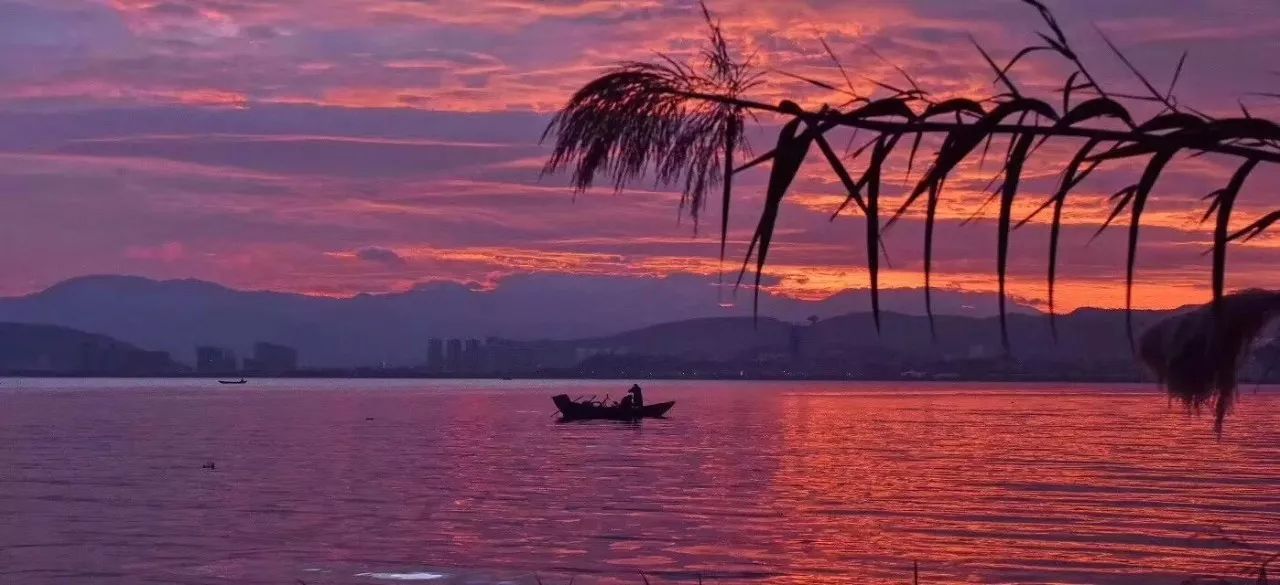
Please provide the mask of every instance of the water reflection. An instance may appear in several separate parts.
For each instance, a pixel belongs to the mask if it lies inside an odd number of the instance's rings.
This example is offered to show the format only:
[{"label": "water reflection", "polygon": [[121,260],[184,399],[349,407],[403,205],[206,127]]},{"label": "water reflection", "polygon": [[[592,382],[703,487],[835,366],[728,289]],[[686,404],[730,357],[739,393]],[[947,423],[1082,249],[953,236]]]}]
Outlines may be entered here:
[{"label": "water reflection", "polygon": [[549,396],[564,391],[603,394],[602,383],[284,381],[213,390],[196,382],[137,382],[133,388],[61,380],[62,387],[0,392],[0,582],[321,583],[429,582],[434,583],[560,582],[640,583],[641,571],[655,581],[704,578],[757,583],[903,583],[917,559],[926,583],[974,582],[1175,583],[1192,574],[1240,575],[1252,555],[1224,542],[1222,529],[1265,550],[1280,549],[1280,496],[1274,489],[1280,468],[1280,397],[1266,392],[1246,398],[1220,441],[1205,420],[1189,420],[1147,389],[1011,388],[790,384],[658,383],[645,385],[651,399],[679,401],[667,421],[554,423]]}]

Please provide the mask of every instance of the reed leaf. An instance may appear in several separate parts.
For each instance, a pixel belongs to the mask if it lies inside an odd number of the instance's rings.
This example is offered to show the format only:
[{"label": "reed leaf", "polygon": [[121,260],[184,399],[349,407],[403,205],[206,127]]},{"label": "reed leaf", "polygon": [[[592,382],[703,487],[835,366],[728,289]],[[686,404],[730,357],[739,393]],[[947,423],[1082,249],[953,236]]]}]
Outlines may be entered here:
[{"label": "reed leaf", "polygon": [[1157,101],[1163,104],[1169,112],[1177,112],[1178,108],[1172,103],[1168,97],[1157,90],[1147,78],[1107,36],[1098,28],[1098,33],[1114,54],[1125,66],[1141,83],[1149,92],[1153,101]]},{"label": "reed leaf", "polygon": [[835,53],[824,39],[818,38],[819,42],[827,55],[840,73],[847,86],[849,94],[853,96],[855,101],[867,101],[865,97],[858,96],[850,77],[840,60],[836,57]]},{"label": "reed leaf", "polygon": [[1058,246],[1061,230],[1061,220],[1062,212],[1068,193],[1087,177],[1096,167],[1098,163],[1092,163],[1082,171],[1080,166],[1094,148],[1100,143],[1096,140],[1090,140],[1078,151],[1069,164],[1054,198],[1049,241],[1049,252],[1047,264],[1047,290],[1051,332],[1057,339],[1055,299],[1056,271],[1058,254]]},{"label": "reed leaf", "polygon": [[1230,218],[1233,206],[1245,181],[1260,161],[1254,159],[1247,159],[1235,172],[1228,183],[1214,199],[1217,212],[1214,233],[1214,241],[1212,265],[1212,283],[1213,305],[1220,311],[1221,301],[1225,293],[1225,270]]},{"label": "reed leaf", "polygon": [[731,208],[733,169],[733,156],[739,140],[740,129],[737,117],[731,117],[726,128],[725,143],[723,150],[722,181],[721,227],[720,238],[720,261],[722,265],[725,259],[729,224],[729,217]]},{"label": "reed leaf", "polygon": [[1133,193],[1127,247],[1125,293],[1126,309],[1126,331],[1131,347],[1135,348],[1132,318],[1132,292],[1141,217],[1151,191],[1164,168],[1176,153],[1175,149],[1167,149],[1159,152],[1150,160]]},{"label": "reed leaf", "polygon": [[797,134],[803,120],[793,119],[785,124],[779,134],[775,150],[778,153],[774,160],[766,190],[764,207],[738,278],[738,285],[745,274],[747,266],[758,243],[758,250],[755,254],[756,261],[753,297],[753,316],[758,316],[759,293],[764,270],[782,200],[797,175],[812,142],[812,137]]},{"label": "reed leaf", "polygon": [[1007,75],[1010,69],[1021,59],[1026,56],[1036,52],[1043,51],[1055,50],[1056,48],[1052,46],[1030,46],[1022,49],[1014,55],[1014,57],[1000,70],[1000,74],[1003,76]]},{"label": "reed leaf", "polygon": [[909,153],[904,178],[904,183],[910,180],[911,174],[915,161],[918,150],[924,135],[922,132],[915,132]]},{"label": "reed leaf", "polygon": [[819,134],[814,139],[820,150],[845,188],[847,193],[846,199],[841,209],[852,200],[865,215],[867,207],[860,193],[862,187],[853,180],[837,154],[832,148],[823,135]]},{"label": "reed leaf", "polygon": [[1013,201],[1017,193],[1020,177],[1030,148],[1035,138],[1029,133],[1017,137],[1015,145],[1007,159],[1004,173],[1005,178],[1001,194],[1000,210],[997,227],[997,261],[999,313],[1002,345],[1007,352],[1010,348],[1007,325],[1006,294],[1006,283],[1008,252],[1012,207]]},{"label": "reed leaf", "polygon": [[1123,188],[1110,196],[1110,200],[1115,201],[1112,211],[1104,222],[1095,232],[1090,239],[1091,242],[1101,235],[1113,222],[1117,217],[1127,209],[1133,198],[1134,194],[1138,188],[1137,183]]},{"label": "reed leaf", "polygon": [[931,186],[944,179],[987,135],[980,126],[975,125],[956,128],[946,137],[933,164],[886,224],[886,228],[892,226],[922,193],[926,192]]},{"label": "reed leaf", "polygon": [[[1077,71],[1070,74],[1060,91],[1063,95],[1062,111],[1066,112],[1071,109],[1071,102],[1070,98],[1073,91],[1079,89],[1083,88],[1075,83],[1075,81],[1081,74],[1079,71]],[[1086,86],[1089,84],[1083,84]]]},{"label": "reed leaf", "polygon": [[898,90],[899,97],[912,98],[922,98],[927,94],[910,74],[900,66],[887,59],[883,56],[870,45],[863,46],[874,56],[882,62],[893,68],[913,89],[909,91]]},{"label": "reed leaf", "polygon": [[1184,65],[1188,56],[1188,51],[1183,51],[1177,63],[1168,88],[1165,94],[1167,101],[1172,101],[1174,91],[1182,73]]},{"label": "reed leaf", "polygon": [[823,89],[840,93],[846,93],[844,89],[820,80],[784,71],[776,71],[778,74],[816,86]]},{"label": "reed leaf", "polygon": [[1004,70],[1000,68],[980,44],[971,35],[970,40],[973,45],[978,51],[990,68],[995,72],[997,80],[1004,84],[1010,94],[1015,98],[1020,98],[1021,95],[1013,81],[1007,76]]},{"label": "reed leaf", "polygon": [[1202,215],[1198,223],[1202,224],[1215,214],[1221,201],[1221,197],[1225,190],[1226,189],[1218,189],[1201,198],[1204,200],[1210,200],[1210,205]]},{"label": "reed leaf", "polygon": [[905,98],[897,97],[892,97],[873,101],[852,110],[839,117],[844,121],[891,116],[904,118],[909,121],[917,119],[917,117]]},{"label": "reed leaf", "polygon": [[919,117],[921,119],[926,119],[938,116],[955,113],[968,113],[978,117],[984,116],[986,112],[979,102],[966,98],[953,98],[934,104],[930,104]]},{"label": "reed leaf", "polygon": [[886,229],[896,223],[905,211],[934,183],[945,178],[983,139],[990,136],[995,126],[1009,116],[1026,112],[1037,113],[1056,121],[1059,117],[1046,102],[1032,98],[1016,98],[1000,104],[975,124],[961,125],[950,131],[931,168],[907,197],[886,225]]},{"label": "reed leaf", "polygon": [[992,133],[987,135],[978,165],[978,169],[981,170],[985,167],[986,162],[990,148],[995,137],[995,133]]},{"label": "reed leaf", "polygon": [[1062,116],[1058,123],[1059,127],[1068,127],[1087,121],[1103,117],[1117,118],[1130,127],[1134,126],[1133,120],[1127,109],[1121,104],[1111,99],[1103,97],[1097,97],[1082,102]]},{"label": "reed leaf", "polygon": [[1272,225],[1280,220],[1280,209],[1267,214],[1254,222],[1232,234],[1228,237],[1228,241],[1233,241],[1241,239],[1246,242],[1262,234]]},{"label": "reed leaf", "polygon": [[877,139],[869,166],[863,179],[867,189],[866,198],[866,244],[871,303],[874,323],[878,334],[881,330],[881,320],[879,290],[879,246],[881,229],[879,223],[879,199],[881,183],[881,168],[894,147],[900,135],[887,136],[883,135]]},{"label": "reed leaf", "polygon": [[940,197],[945,182],[945,178],[931,186],[926,202],[926,211],[924,228],[923,261],[924,292],[926,313],[929,321],[931,339],[937,340],[935,321],[932,305],[931,284],[933,241],[936,213]]}]

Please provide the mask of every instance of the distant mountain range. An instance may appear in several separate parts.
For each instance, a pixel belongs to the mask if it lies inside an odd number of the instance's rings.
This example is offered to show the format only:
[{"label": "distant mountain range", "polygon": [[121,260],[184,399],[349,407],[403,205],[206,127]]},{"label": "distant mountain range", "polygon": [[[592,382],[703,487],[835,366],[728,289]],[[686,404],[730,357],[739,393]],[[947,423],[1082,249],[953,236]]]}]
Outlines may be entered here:
[{"label": "distant mountain range", "polygon": [[[298,348],[302,366],[348,367],[378,364],[409,366],[423,363],[429,337],[455,338],[564,339],[602,338],[665,323],[716,317],[743,317],[751,315],[750,300],[722,307],[713,282],[698,277],[635,278],[529,275],[506,278],[494,290],[476,290],[458,284],[431,283],[403,293],[365,294],[343,299],[274,292],[242,291],[199,280],[157,280],[128,276],[89,276],[67,280],[38,293],[0,299],[0,321],[53,324],[110,336],[146,349],[169,351],[175,360],[192,363],[195,345],[226,346],[245,356],[255,341],[270,341]],[[867,291],[847,291],[821,301],[806,301],[762,293],[760,313],[785,322],[802,322],[812,315],[821,319],[870,310]],[[993,295],[941,290],[934,293],[933,305],[937,314],[983,318],[996,314],[996,300]],[[910,315],[923,313],[923,295],[918,289],[883,290],[881,305],[887,311]],[[874,330],[852,322],[844,333],[851,339],[874,337]],[[1040,315],[1033,307],[1012,303],[1010,311],[1027,316]],[[682,342],[707,336],[695,331],[678,335]],[[913,334],[912,343],[928,345],[930,339]],[[749,300],[748,289],[739,296]]]}]

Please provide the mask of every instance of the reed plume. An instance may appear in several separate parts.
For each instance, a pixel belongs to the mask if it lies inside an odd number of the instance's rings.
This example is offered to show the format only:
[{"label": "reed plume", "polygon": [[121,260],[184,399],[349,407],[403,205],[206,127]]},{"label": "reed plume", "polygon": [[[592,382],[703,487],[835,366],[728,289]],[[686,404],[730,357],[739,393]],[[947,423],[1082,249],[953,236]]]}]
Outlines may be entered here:
[{"label": "reed plume", "polygon": [[1220,431],[1237,393],[1237,373],[1251,346],[1263,329],[1280,314],[1280,292],[1252,289],[1223,296],[1218,302],[1204,305],[1187,312],[1168,317],[1146,330],[1141,337],[1138,350],[1140,358],[1172,396],[1198,411],[1207,406],[1214,410],[1215,428]]}]

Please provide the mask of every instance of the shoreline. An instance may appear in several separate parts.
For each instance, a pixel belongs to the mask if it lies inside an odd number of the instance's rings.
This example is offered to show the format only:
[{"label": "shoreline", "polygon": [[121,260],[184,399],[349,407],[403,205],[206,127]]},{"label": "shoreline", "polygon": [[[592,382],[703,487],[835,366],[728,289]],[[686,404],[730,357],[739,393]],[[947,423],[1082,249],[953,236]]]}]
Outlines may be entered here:
[{"label": "shoreline", "polygon": [[[505,378],[488,376],[412,376],[388,374],[384,375],[302,375],[270,376],[236,375],[237,380],[240,376],[250,382],[257,380],[329,380],[474,381],[509,382],[534,381],[598,381],[735,382],[897,382],[917,384],[935,384],[942,385],[959,383],[1044,384],[1067,383],[1128,385],[1139,384],[1156,384],[1152,379],[1126,378],[973,378],[933,379],[873,377],[862,378],[808,377],[679,377],[663,376],[641,377],[561,376],[526,376]],[[204,380],[213,383],[229,377],[186,375],[84,375],[34,374],[0,374],[0,384],[9,380],[33,379],[68,380]],[[1261,383],[1255,380],[1240,380],[1241,387]],[[1280,381],[1261,382],[1265,385],[1280,384]]]},{"label": "shoreline", "polygon": [[[271,375],[245,373],[205,374],[172,373],[168,374],[130,374],[90,373],[80,374],[25,372],[0,372],[0,380],[13,379],[159,379],[216,381],[220,379],[273,380],[303,379],[310,380],[373,379],[408,380],[479,380],[502,381],[547,380],[583,380],[620,381],[639,380],[662,381],[759,381],[777,382],[782,381],[811,382],[904,382],[944,384],[962,382],[1122,384],[1154,383],[1154,379],[1137,376],[1092,376],[1070,377],[1035,376],[959,376],[955,377],[873,376],[853,376],[847,377],[816,375],[772,376],[690,376],[644,375],[631,376],[617,375],[575,375],[571,374],[502,376],[490,375],[446,375],[418,374],[396,371],[382,373],[368,372],[305,372]],[[1258,382],[1255,380],[1241,379],[1241,385]]]}]

